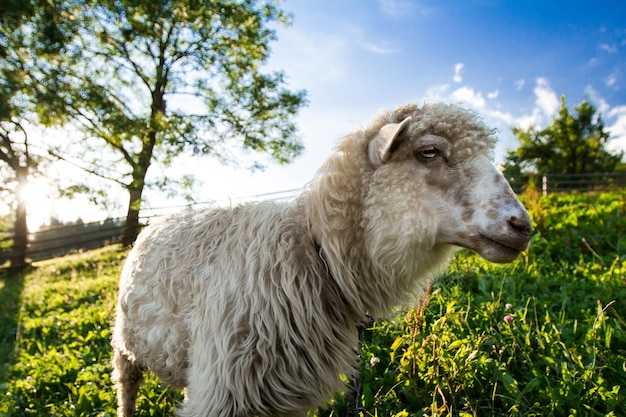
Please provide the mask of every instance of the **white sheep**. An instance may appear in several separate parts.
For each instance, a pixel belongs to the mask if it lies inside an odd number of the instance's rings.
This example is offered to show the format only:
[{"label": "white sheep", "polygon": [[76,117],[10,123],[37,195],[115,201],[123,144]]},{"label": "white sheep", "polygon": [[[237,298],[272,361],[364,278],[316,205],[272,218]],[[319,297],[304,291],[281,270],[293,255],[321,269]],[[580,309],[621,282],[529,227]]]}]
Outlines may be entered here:
[{"label": "white sheep", "polygon": [[529,216],[491,160],[495,136],[473,113],[453,105],[436,104],[419,107],[412,105],[379,114],[368,127],[344,138],[302,194],[293,203],[258,203],[179,215],[151,225],[142,232],[123,267],[113,340],[113,377],[117,390],[119,416],[132,416],[143,370],[150,370],[170,386],[185,387],[185,400],[177,412],[179,416],[301,416],[325,403],[343,385],[339,375],[351,375],[356,365],[357,326],[368,314],[387,315],[394,306],[405,304],[446,266],[458,247],[470,248],[492,262],[512,262],[527,246],[532,231]]}]

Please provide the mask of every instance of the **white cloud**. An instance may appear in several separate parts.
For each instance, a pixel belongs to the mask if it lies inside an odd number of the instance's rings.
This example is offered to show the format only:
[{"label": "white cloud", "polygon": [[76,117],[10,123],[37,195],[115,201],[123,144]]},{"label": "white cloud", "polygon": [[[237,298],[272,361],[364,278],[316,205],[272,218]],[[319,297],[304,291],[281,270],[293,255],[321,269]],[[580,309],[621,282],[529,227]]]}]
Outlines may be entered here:
[{"label": "white cloud", "polygon": [[464,86],[452,92],[450,97],[453,101],[466,104],[476,109],[481,109],[485,107],[485,101],[483,97],[481,92],[476,91],[470,87]]},{"label": "white cloud", "polygon": [[397,43],[393,43],[383,36],[373,36],[361,26],[352,23],[350,24],[344,24],[338,27],[336,33],[325,34],[326,36],[330,36],[336,39],[342,39],[346,50],[345,53],[348,55],[349,50],[353,48],[359,48],[378,55],[386,55],[400,52]]},{"label": "white cloud", "polygon": [[618,50],[616,46],[605,44],[600,44],[599,47],[599,49],[608,53],[611,54],[618,52]]},{"label": "white cloud", "polygon": [[270,68],[284,70],[289,76],[290,80],[298,89],[305,86],[309,90],[314,84],[324,84],[337,82],[341,80],[349,70],[349,64],[346,51],[349,47],[348,40],[344,37],[329,33],[303,31],[290,27],[285,29],[279,35],[281,41],[274,45],[270,62]]},{"label": "white cloud", "polygon": [[525,84],[525,80],[523,79],[519,79],[521,80],[517,80],[514,84],[516,88],[516,92],[517,90],[518,92],[522,90]]},{"label": "white cloud", "polygon": [[275,44],[270,61],[270,68],[285,71],[293,87],[302,88],[313,91],[316,85],[326,85],[340,82],[350,76],[354,62],[350,54],[354,51],[364,51],[378,55],[389,55],[399,52],[399,47],[385,39],[373,38],[360,27],[350,24],[337,27],[334,31],[327,32],[310,30],[303,30],[293,27],[282,29],[278,35],[281,41]]},{"label": "white cloud", "polygon": [[426,89],[424,99],[431,102],[438,101],[448,101],[448,93],[450,85],[446,83],[446,84],[435,85],[430,87]]},{"label": "white cloud", "polygon": [[608,117],[612,119],[615,118],[615,121],[607,128],[611,135],[611,138],[608,145],[608,149],[615,151],[626,151],[626,106],[620,106],[612,109],[607,113]]},{"label": "white cloud", "polygon": [[533,90],[536,97],[535,104],[543,113],[548,118],[554,117],[560,105],[559,99],[546,78],[537,78],[535,87]]},{"label": "white cloud", "polygon": [[385,16],[396,19],[401,18],[414,13],[416,5],[414,2],[407,0],[379,0],[378,2],[381,10]]},{"label": "white cloud", "polygon": [[482,112],[487,111],[486,102],[483,96],[482,92],[474,90],[473,87],[463,86],[450,91],[450,84],[445,83],[429,87],[426,91],[424,97],[424,102],[439,102],[456,103],[461,105],[470,107],[476,110],[481,110]]},{"label": "white cloud", "polygon": [[614,151],[626,151],[626,106],[611,107],[609,103],[591,86],[587,86],[585,92],[592,102],[597,108],[599,114],[605,121],[607,125],[607,129],[610,133],[610,138],[608,146],[608,149]]},{"label": "white cloud", "polygon": [[591,86],[586,86],[585,91],[586,95],[590,98],[591,102],[596,106],[598,111],[601,115],[605,115],[609,113],[611,109],[610,106],[603,97],[601,97],[599,93]]},{"label": "white cloud", "polygon": [[523,115],[516,118],[515,121],[514,126],[517,126],[522,129],[527,129],[532,126],[536,126],[540,124],[543,119],[540,108],[534,107],[530,114]]},{"label": "white cloud", "polygon": [[518,122],[516,118],[510,113],[504,112],[500,110],[488,110],[487,112],[489,116],[493,118],[503,122],[509,127],[515,126]]},{"label": "white cloud", "polygon": [[[533,126],[544,126],[548,124],[556,114],[560,106],[560,101],[546,78],[537,78],[533,92],[535,96],[535,104],[530,113],[519,115],[514,117],[507,113],[501,119],[508,123],[512,127],[518,127],[522,129],[527,129]],[[516,82],[517,89],[519,92],[525,83],[523,79]]]},{"label": "white cloud", "polygon": [[611,87],[615,86],[616,82],[616,76],[613,74],[605,78],[605,84],[607,87]]},{"label": "white cloud", "polygon": [[399,52],[399,48],[395,46],[390,46],[389,42],[382,41],[378,41],[378,42],[367,39],[361,30],[354,30],[354,41],[357,46],[368,51],[378,55],[387,55],[394,54]]},{"label": "white cloud", "polygon": [[497,89],[495,90],[487,93],[487,97],[490,99],[494,99],[498,98],[499,94],[499,90]]},{"label": "white cloud", "polygon": [[463,79],[462,80],[461,71],[463,69],[464,65],[463,63],[457,63],[454,68],[454,72],[453,81],[456,83],[461,83]]}]

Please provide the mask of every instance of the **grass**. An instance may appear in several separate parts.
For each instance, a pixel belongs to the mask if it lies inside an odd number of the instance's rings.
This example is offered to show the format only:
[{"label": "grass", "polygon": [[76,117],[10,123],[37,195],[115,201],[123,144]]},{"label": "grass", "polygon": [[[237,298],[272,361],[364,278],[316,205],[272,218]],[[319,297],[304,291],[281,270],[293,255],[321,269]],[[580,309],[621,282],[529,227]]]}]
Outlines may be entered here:
[{"label": "grass", "polygon": [[9,359],[14,351],[17,331],[17,314],[19,310],[20,298],[22,292],[24,279],[23,274],[9,276],[0,275],[0,300],[2,300],[2,309],[0,309],[0,356],[2,362],[0,364],[0,392],[6,388],[6,374],[10,365]]},{"label": "grass", "polygon": [[[40,263],[23,277],[6,277],[5,281],[23,282],[23,288],[19,310],[7,311],[20,324],[13,334],[17,344],[10,358],[12,363],[0,383],[7,390],[0,402],[0,416],[110,416],[115,414],[114,399],[110,379],[110,348],[111,324],[114,318],[116,285],[125,253],[113,245],[103,249]],[[145,398],[137,415],[154,416],[171,414],[174,393],[170,393],[153,378],[149,377],[142,391]]]},{"label": "grass", "polygon": [[[626,416],[626,196],[623,192],[593,195],[524,196],[536,226],[531,249],[519,260],[506,266],[490,264],[469,253],[460,253],[447,273],[424,294],[414,309],[399,312],[394,320],[377,322],[365,332],[362,361],[359,365],[364,388],[360,400],[370,416]],[[113,246],[100,250],[40,263],[20,276],[0,276],[0,353],[2,360],[0,371],[0,416],[114,416],[115,403],[110,381],[110,325],[113,320],[117,278],[126,253]],[[139,394],[137,416],[171,416],[174,405],[182,395],[165,387],[149,375]],[[351,393],[339,393],[326,409],[315,412],[318,417],[342,416]]]}]

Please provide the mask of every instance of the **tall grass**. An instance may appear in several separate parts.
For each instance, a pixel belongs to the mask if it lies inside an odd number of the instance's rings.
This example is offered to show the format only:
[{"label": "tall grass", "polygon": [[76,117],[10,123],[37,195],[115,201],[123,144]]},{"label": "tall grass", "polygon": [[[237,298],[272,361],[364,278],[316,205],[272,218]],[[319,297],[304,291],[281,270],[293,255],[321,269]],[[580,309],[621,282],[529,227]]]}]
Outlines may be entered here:
[{"label": "tall grass", "polygon": [[[536,226],[531,248],[520,260],[505,266],[486,263],[477,256],[464,252],[457,257],[448,272],[427,291],[412,310],[399,312],[391,321],[378,320],[365,333],[360,372],[363,384],[360,402],[371,416],[626,416],[626,197],[625,193],[590,195],[524,196]],[[110,325],[113,319],[117,278],[126,252],[111,248],[42,263],[23,276],[2,276],[0,290],[3,302],[0,318],[0,350],[2,354],[0,416],[114,416],[115,405],[110,380]],[[182,394],[163,387],[154,377],[148,376],[138,399],[137,416],[169,416]],[[326,409],[314,413],[319,416],[342,416],[351,392],[339,393]]]}]

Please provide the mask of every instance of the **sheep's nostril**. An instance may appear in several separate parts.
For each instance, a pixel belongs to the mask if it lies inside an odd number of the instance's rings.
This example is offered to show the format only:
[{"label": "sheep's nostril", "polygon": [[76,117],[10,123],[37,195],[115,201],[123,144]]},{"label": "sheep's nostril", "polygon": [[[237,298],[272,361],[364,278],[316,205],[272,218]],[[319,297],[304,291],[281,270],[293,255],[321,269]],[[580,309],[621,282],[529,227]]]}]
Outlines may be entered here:
[{"label": "sheep's nostril", "polygon": [[514,230],[521,234],[529,236],[532,231],[532,227],[530,223],[525,219],[521,219],[515,216],[513,216],[509,219],[508,223],[511,227]]}]

